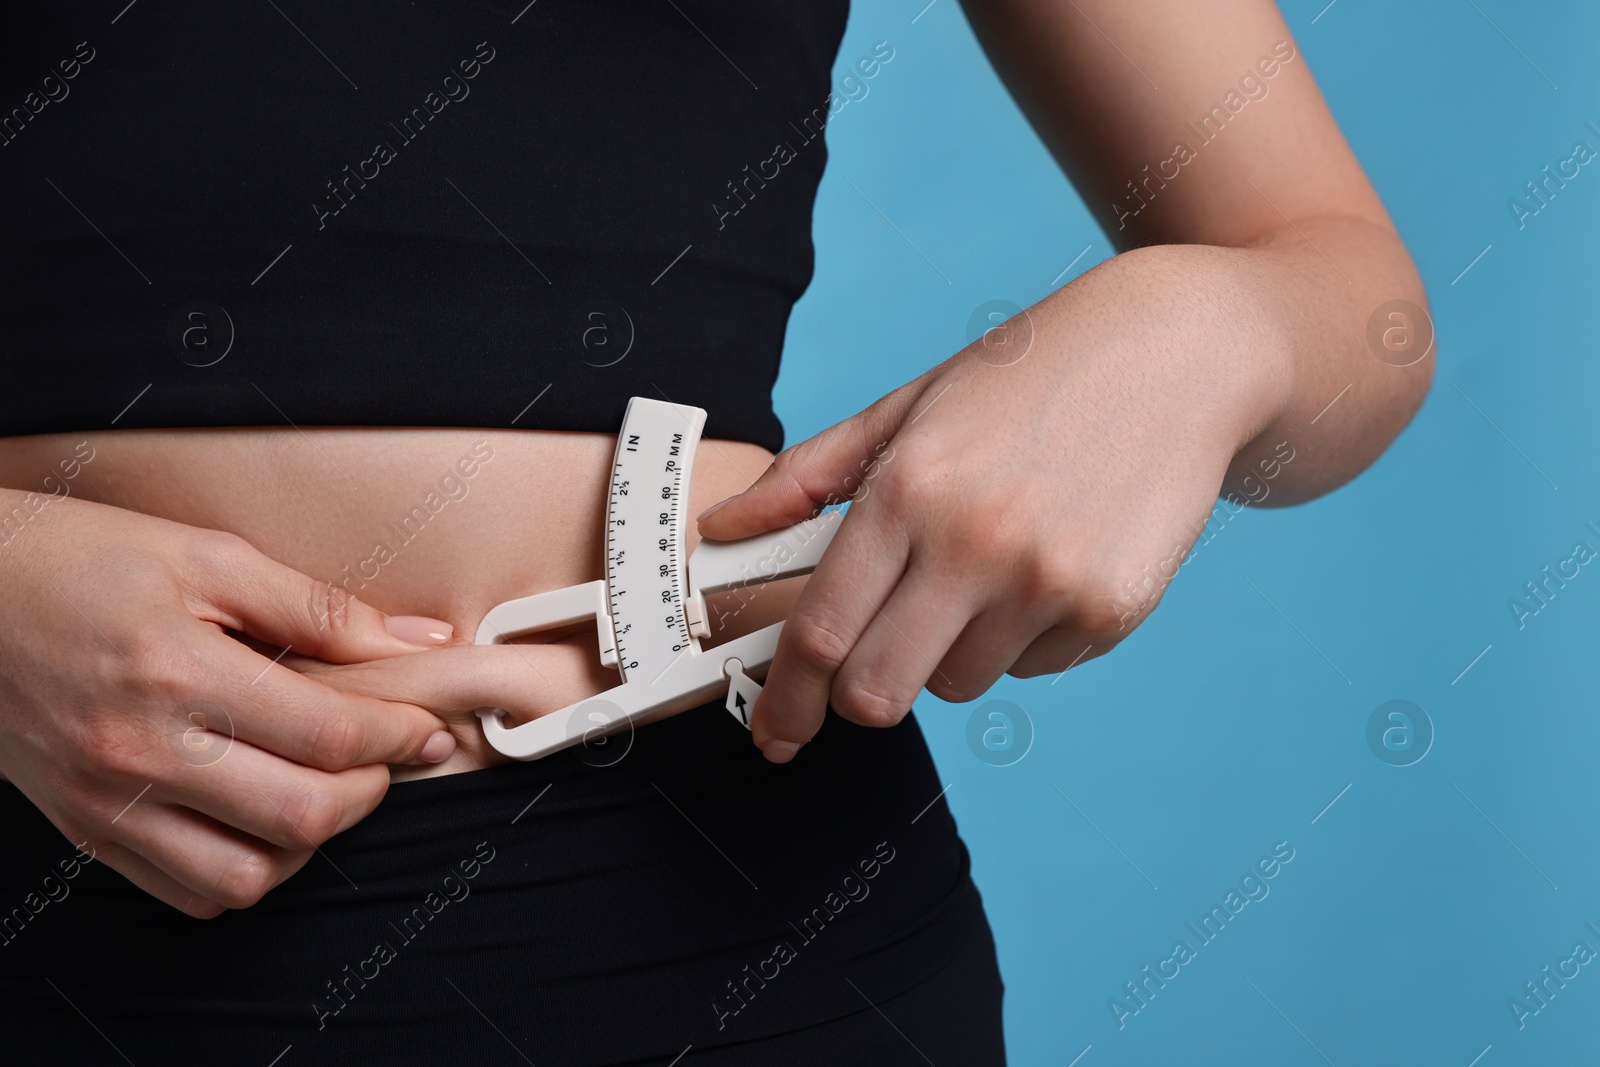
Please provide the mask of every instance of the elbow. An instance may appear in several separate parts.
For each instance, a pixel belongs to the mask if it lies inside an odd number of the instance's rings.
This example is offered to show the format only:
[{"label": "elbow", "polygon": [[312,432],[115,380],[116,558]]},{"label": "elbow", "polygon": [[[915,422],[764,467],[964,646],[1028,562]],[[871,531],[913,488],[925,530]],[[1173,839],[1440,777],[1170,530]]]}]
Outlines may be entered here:
[{"label": "elbow", "polygon": [[1438,357],[1437,333],[1425,287],[1409,256],[1402,250],[1406,278],[1399,290],[1402,295],[1378,305],[1369,316],[1366,329],[1366,346],[1379,363],[1374,383],[1376,409],[1385,414],[1373,428],[1380,441],[1373,458],[1387,448],[1412,421],[1432,389]]},{"label": "elbow", "polygon": [[[1391,255],[1372,257],[1371,263],[1388,263],[1389,269],[1350,304],[1340,361],[1348,370],[1346,391],[1327,401],[1339,378],[1324,378],[1327,388],[1315,397],[1306,397],[1295,418],[1279,422],[1276,433],[1294,457],[1260,500],[1244,494],[1251,505],[1264,508],[1289,507],[1314,500],[1347,484],[1373,465],[1395,442],[1419,413],[1433,386],[1438,355],[1437,335],[1425,288],[1408,254],[1391,231]],[[1239,476],[1260,467],[1266,441],[1258,441],[1231,466],[1228,484],[1245,487]]]}]

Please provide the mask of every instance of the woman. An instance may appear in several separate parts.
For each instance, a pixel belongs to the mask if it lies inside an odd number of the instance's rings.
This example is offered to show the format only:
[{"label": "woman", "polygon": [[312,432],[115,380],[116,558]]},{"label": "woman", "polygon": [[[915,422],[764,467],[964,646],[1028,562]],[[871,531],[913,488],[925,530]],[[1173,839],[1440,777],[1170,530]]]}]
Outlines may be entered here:
[{"label": "woman", "polygon": [[[920,691],[968,701],[1000,677],[1062,671],[1114,646],[1153,606],[1224,486],[1272,471],[1279,502],[1325,493],[1371,463],[1420,404],[1431,370],[1368,347],[1368,322],[1425,300],[1413,267],[1271,4],[1256,0],[969,4],[969,16],[1013,90],[1124,252],[1029,309],[1026,356],[976,343],[829,431],[785,451],[769,395],[788,312],[812,272],[809,226],[844,4],[705,6],[677,3],[313,9],[103,4],[21,15],[6,72],[7,381],[0,408],[0,612],[0,725],[9,845],[0,869],[7,1055],[20,1062],[328,1062],[346,1056],[554,1063],[1002,1062],[999,977],[976,889],[909,704]],[[857,498],[818,571],[730,602],[722,639],[788,618],[752,722],[753,742],[712,705],[541,761],[504,765],[484,743],[473,709],[494,705],[526,719],[609,687],[589,631],[496,648],[469,644],[482,613],[503,599],[599,578],[605,489],[621,409],[634,394],[704,407],[710,415],[692,479],[700,536],[732,539],[799,520],[830,499]],[[852,74],[894,61],[888,41]]]}]

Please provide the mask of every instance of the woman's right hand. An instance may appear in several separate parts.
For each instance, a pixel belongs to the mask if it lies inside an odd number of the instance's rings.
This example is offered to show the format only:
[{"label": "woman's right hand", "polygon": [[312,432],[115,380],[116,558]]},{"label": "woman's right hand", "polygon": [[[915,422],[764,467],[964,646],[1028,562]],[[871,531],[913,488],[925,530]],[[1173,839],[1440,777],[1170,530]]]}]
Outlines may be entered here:
[{"label": "woman's right hand", "polygon": [[316,846],[370,814],[388,788],[390,763],[437,763],[452,755],[456,741],[433,714],[417,706],[340,692],[252,651],[227,630],[328,662],[349,663],[402,655],[446,642],[448,624],[385,615],[341,590],[272,561],[238,537],[81,500],[0,489],[0,591],[0,769],[79,849],[112,866],[148,893],[197,918],[251,905],[306,863]]}]

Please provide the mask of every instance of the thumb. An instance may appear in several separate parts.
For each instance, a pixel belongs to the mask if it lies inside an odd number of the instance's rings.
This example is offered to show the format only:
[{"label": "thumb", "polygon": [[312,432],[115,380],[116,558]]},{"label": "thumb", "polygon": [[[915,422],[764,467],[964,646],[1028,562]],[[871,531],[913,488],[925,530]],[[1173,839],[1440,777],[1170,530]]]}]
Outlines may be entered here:
[{"label": "thumb", "polygon": [[352,663],[407,654],[447,644],[454,631],[449,622],[418,616],[389,616],[362,601],[340,586],[317,580],[273,560],[240,539],[209,550],[190,575],[190,585],[201,601],[197,617],[243,632],[256,639],[331,663]]},{"label": "thumb", "polygon": [[700,537],[712,540],[735,540],[791,525],[812,517],[821,507],[852,499],[877,472],[878,464],[892,454],[892,442],[911,406],[921,394],[925,375],[881,398],[865,410],[779,453],[766,470],[747,490],[715,505],[698,515]]}]

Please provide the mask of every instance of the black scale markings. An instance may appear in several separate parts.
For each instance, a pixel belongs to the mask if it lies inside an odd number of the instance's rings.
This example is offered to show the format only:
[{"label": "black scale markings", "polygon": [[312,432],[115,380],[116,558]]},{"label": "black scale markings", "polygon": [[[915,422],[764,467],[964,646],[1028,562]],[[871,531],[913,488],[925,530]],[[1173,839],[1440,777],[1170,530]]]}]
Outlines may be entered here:
[{"label": "black scale markings", "polygon": [[[677,554],[680,504],[684,471],[685,433],[673,433],[671,442],[666,445],[662,472],[670,482],[659,489],[668,511],[644,514],[644,509],[657,507],[654,494],[646,500],[630,495],[640,492],[631,479],[621,478],[624,463],[620,457],[614,462],[607,528],[607,585],[609,606],[613,621],[620,664],[625,676],[629,666],[638,667],[638,660],[630,660],[627,649],[627,636],[634,629],[632,621],[624,621],[621,597],[629,591],[623,575],[629,563],[625,549],[618,547],[616,529],[626,525],[627,515],[620,514],[625,499],[639,500],[635,522],[642,522],[645,517],[657,520],[646,529],[667,532],[663,556],[669,572],[665,589],[657,582],[648,582],[648,576],[663,562],[652,553],[645,569],[647,587],[632,586],[640,593],[648,587],[652,592],[668,594],[659,604],[649,599],[644,610],[663,610],[663,622],[677,633],[676,652],[689,646],[691,637],[682,603],[683,572]],[[630,434],[622,452],[640,453],[640,434]],[[657,516],[666,516],[666,523],[661,525]],[[655,537],[657,549],[662,539]]]}]

